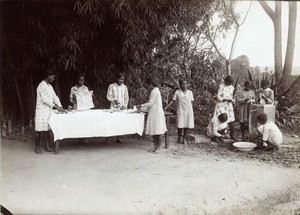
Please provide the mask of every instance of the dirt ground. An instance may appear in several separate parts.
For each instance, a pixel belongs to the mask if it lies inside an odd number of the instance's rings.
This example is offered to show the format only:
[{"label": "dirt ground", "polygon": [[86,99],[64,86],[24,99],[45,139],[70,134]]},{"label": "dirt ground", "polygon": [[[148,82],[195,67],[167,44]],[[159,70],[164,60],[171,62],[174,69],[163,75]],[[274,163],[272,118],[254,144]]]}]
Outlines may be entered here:
[{"label": "dirt ground", "polygon": [[[198,144],[184,148],[175,143],[175,137],[171,138],[170,150],[162,149],[161,154],[156,155],[148,153],[147,149],[151,147],[151,142],[133,137],[122,138],[126,142],[122,144],[113,143],[113,138],[108,145],[103,144],[103,139],[97,138],[91,139],[88,147],[78,144],[75,139],[61,142],[60,154],[46,153],[39,155],[33,153],[33,143],[29,141],[2,139],[1,144],[1,204],[7,208],[14,214],[130,214],[156,214],[160,215],[209,214],[213,215],[222,214],[268,214],[293,215],[300,214],[300,164],[296,163],[288,167],[283,165],[249,157],[249,153],[239,153],[239,157],[233,156],[234,152],[220,156],[213,150],[209,151]],[[225,151],[226,147],[217,149]]]}]

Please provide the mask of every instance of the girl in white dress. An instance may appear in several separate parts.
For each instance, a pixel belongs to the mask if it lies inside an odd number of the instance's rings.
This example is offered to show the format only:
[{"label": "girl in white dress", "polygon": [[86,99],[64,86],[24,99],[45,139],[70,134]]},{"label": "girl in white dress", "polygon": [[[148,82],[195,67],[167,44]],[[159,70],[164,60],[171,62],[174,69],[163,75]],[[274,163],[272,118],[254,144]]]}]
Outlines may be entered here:
[{"label": "girl in white dress", "polygon": [[[187,89],[187,83],[184,79],[179,81],[180,89],[175,92],[173,99],[164,109],[168,109],[174,102],[177,102],[177,122],[178,134],[178,138],[177,142],[185,145],[186,143],[186,139],[189,128],[190,129],[194,128],[194,122],[193,103],[194,99],[192,91]],[[183,130],[183,138],[181,141],[182,132]]]},{"label": "girl in white dress", "polygon": [[214,113],[214,117],[218,118],[217,117],[221,114],[226,113],[228,118],[227,122],[229,126],[230,134],[230,138],[235,141],[234,132],[234,126],[235,118],[234,113],[233,104],[235,101],[233,97],[234,88],[233,85],[234,80],[231,76],[227,76],[224,80],[225,83],[220,85],[218,90],[217,97],[218,102],[217,103],[215,107]]},{"label": "girl in white dress", "polygon": [[154,146],[152,149],[148,150],[148,152],[152,152],[156,154],[159,153],[160,148],[161,144],[161,135],[165,134],[167,130],[166,125],[164,112],[162,104],[162,99],[160,91],[157,84],[153,81],[149,81],[152,83],[148,83],[151,85],[152,90],[151,92],[149,101],[147,103],[140,105],[137,106],[138,109],[142,108],[146,108],[149,110],[147,120],[145,134],[153,136]]},{"label": "girl in white dress", "polygon": [[64,111],[61,104],[59,99],[56,94],[51,84],[55,79],[55,75],[52,70],[48,69],[45,73],[45,79],[41,82],[37,88],[37,98],[36,102],[35,121],[35,151],[38,155],[42,153],[40,146],[41,133],[43,134],[45,139],[45,151],[54,152],[49,146],[50,138],[49,131],[50,129],[48,124],[53,108],[55,108],[60,111]]}]

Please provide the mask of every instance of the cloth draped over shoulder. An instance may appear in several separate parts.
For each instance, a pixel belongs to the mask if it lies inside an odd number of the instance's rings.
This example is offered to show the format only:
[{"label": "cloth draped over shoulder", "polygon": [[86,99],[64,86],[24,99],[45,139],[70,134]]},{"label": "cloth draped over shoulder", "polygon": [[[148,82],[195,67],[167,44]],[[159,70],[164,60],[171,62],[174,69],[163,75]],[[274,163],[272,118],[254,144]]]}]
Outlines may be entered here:
[{"label": "cloth draped over shoulder", "polygon": [[38,86],[36,91],[37,93],[36,107],[35,118],[35,131],[46,131],[50,130],[50,128],[48,124],[54,105],[61,107],[61,105],[60,101],[53,88],[51,84],[47,83],[45,82],[47,81],[42,81]]},{"label": "cloth draped over shoulder", "polygon": [[162,99],[161,94],[159,90],[159,88],[155,87],[151,92],[149,100],[147,103],[140,105],[144,108],[145,108],[149,109],[148,114],[147,120],[145,133],[148,135],[159,135],[164,134],[167,130],[166,125],[164,112],[162,104]]},{"label": "cloth draped over shoulder", "polygon": [[[74,110],[86,110],[94,107],[92,96],[92,92],[90,91],[89,90],[87,86],[83,85],[84,86],[76,87],[78,86],[74,86],[71,88],[70,97],[70,101],[73,105]],[[74,98],[76,95],[76,99]]]}]

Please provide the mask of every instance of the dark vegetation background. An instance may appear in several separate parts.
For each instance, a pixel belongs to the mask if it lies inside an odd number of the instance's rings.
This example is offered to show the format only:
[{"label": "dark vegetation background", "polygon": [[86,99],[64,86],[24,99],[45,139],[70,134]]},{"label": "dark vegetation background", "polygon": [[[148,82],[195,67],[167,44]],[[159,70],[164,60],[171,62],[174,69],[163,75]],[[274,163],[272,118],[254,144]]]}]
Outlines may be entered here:
[{"label": "dark vegetation background", "polygon": [[[204,7],[211,15],[216,14],[224,19],[218,28],[212,33],[217,34],[231,29],[233,22],[232,17],[226,11],[226,1],[170,0],[85,0],[68,0],[63,1],[55,0],[34,0],[20,1],[12,0],[10,1],[0,1],[1,17],[1,108],[1,125],[2,131],[13,124],[20,124],[24,130],[26,126],[33,127],[36,95],[36,88],[43,78],[44,71],[48,68],[53,68],[56,72],[56,80],[53,85],[65,109],[69,104],[69,97],[70,89],[76,82],[77,76],[83,72],[86,76],[86,83],[89,88],[94,91],[94,101],[96,108],[108,108],[109,104],[106,98],[106,92],[109,84],[113,82],[117,72],[124,72],[126,76],[126,84],[129,88],[130,100],[129,107],[147,101],[149,94],[148,88],[145,84],[146,78],[155,77],[161,85],[164,104],[170,101],[178,85],[178,79],[182,78],[187,80],[195,98],[195,116],[196,130],[204,131],[214,107],[217,88],[220,82],[226,75],[224,63],[215,52],[212,46],[207,42],[206,31],[207,16],[199,7]],[[244,81],[249,79],[249,72],[256,81],[265,78],[272,79],[272,71],[267,71],[263,74],[259,73],[260,68],[249,68],[249,58],[244,55],[232,60],[232,74],[237,81],[236,87],[242,86]],[[291,83],[297,77],[291,77]]]}]

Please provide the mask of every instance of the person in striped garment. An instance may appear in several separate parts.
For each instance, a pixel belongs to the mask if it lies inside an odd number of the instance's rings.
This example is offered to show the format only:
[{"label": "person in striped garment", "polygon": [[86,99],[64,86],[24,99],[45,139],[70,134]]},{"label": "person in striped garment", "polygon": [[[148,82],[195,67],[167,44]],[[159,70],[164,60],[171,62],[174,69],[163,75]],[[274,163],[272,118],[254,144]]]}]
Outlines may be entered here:
[{"label": "person in striped garment", "polygon": [[111,103],[111,107],[115,108],[119,108],[122,110],[127,109],[129,99],[128,90],[127,86],[124,84],[125,78],[125,74],[123,73],[119,73],[116,78],[116,82],[112,84],[109,85],[107,94],[107,98]]},{"label": "person in striped garment", "polygon": [[[124,83],[125,79],[125,74],[123,73],[119,73],[116,78],[116,82],[109,85],[107,94],[107,98],[111,103],[111,108],[117,108],[123,110],[127,109],[129,100],[128,88],[127,87]],[[122,143],[122,142],[119,137],[117,137],[116,142],[118,143]],[[106,140],[106,145],[108,141],[108,137]]]}]

